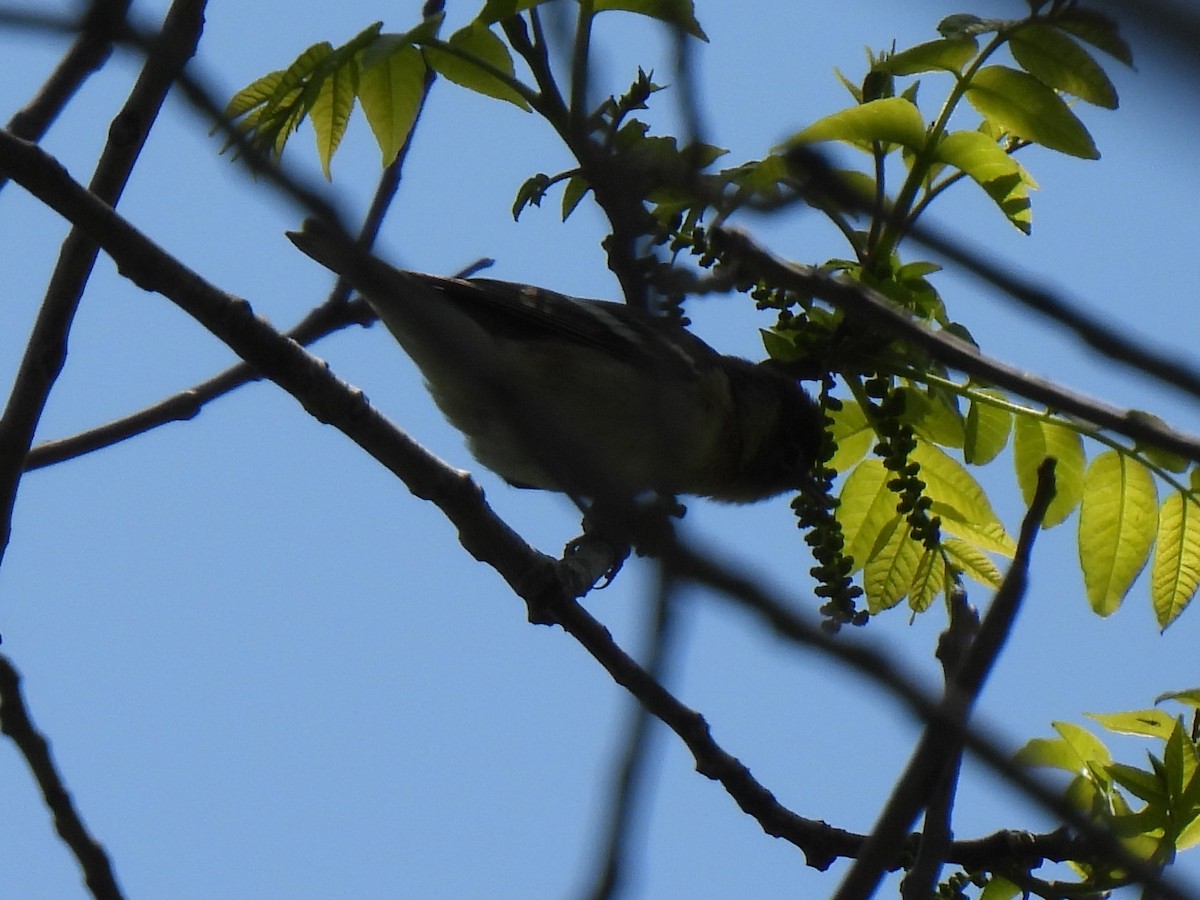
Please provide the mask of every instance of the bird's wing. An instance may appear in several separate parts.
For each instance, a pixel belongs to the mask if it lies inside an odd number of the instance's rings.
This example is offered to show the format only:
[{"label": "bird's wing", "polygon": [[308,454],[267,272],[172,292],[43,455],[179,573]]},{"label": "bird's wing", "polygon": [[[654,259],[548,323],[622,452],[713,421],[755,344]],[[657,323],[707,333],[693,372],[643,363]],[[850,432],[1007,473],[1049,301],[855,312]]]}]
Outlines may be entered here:
[{"label": "bird's wing", "polygon": [[288,232],[288,236],[305,254],[345,278],[376,304],[419,303],[417,295],[439,295],[494,336],[528,341],[540,339],[566,341],[666,375],[691,378],[720,358],[716,351],[675,322],[618,303],[580,299],[528,285],[489,279],[458,279],[399,270],[355,248],[331,228],[314,220],[307,220],[301,232]]}]

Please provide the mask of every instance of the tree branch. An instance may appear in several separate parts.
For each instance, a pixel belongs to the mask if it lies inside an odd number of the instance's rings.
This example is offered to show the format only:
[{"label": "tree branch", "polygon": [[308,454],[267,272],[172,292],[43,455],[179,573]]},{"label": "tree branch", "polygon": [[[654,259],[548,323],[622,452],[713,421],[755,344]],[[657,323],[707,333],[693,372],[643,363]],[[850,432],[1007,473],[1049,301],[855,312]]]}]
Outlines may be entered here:
[{"label": "tree branch", "polygon": [[771,283],[820,298],[883,331],[923,349],[944,364],[1020,395],[1138,442],[1152,444],[1200,463],[1200,437],[1180,432],[1155,419],[1102,402],[984,355],[978,348],[947,333],[933,331],[870,288],[810,267],[787,262],[758,247],[749,236],[735,230],[713,229],[713,238],[719,240],[729,263]]},{"label": "tree branch", "polygon": [[[233,366],[215,376],[132,414],[79,434],[33,447],[26,458],[25,471],[51,465],[110,446],[171,422],[189,420],[198,414],[204,405],[260,377],[254,368],[244,362]],[[328,334],[354,323],[366,326],[377,320],[376,313],[362,300],[348,301],[351,286],[340,281],[335,284],[326,301],[308,313],[286,336],[302,346],[307,346]],[[383,171],[355,243],[366,249],[372,247],[400,184],[403,166],[411,147],[416,124],[423,112],[433,74],[426,75],[426,88],[418,107],[413,126],[394,160]]]},{"label": "tree branch", "polygon": [[[25,140],[39,141],[79,88],[90,75],[101,68],[111,53],[115,37],[123,27],[131,0],[95,0],[84,15],[79,25],[76,39],[63,58],[33,99],[10,119],[6,129]],[[0,189],[4,182],[0,179]]]},{"label": "tree branch", "polygon": [[[653,719],[646,707],[634,702],[625,731],[626,736],[624,750],[613,772],[613,796],[607,822],[601,862],[592,887],[588,894],[589,900],[606,900],[618,896],[628,870],[629,844],[646,772]],[[662,682],[676,629],[674,584],[662,566],[658,568],[659,581],[652,609],[649,646],[644,667],[654,681]]]},{"label": "tree branch", "polygon": [[959,735],[1013,625],[1027,586],[1029,557],[1044,515],[1055,493],[1054,460],[1048,457],[1039,468],[1036,491],[1021,527],[1017,548],[1009,570],[980,626],[979,633],[947,687],[939,718],[955,723],[954,730],[946,729],[942,722],[930,719],[904,773],[898,781],[859,857],[834,896],[836,900],[854,900],[872,895],[886,870],[897,863],[898,855],[919,812],[928,802],[938,781],[944,777],[951,759],[959,753],[962,746]]},{"label": "tree branch", "polygon": [[97,900],[119,900],[123,896],[118,886],[106,851],[88,832],[54,763],[45,737],[37,731],[30,718],[20,688],[20,676],[9,660],[0,654],[0,731],[11,739],[24,758],[40,789],[45,802],[53,817],[55,828],[82,868],[88,888]]},{"label": "tree branch", "polygon": [[[83,230],[73,228],[64,243],[0,423],[0,560],[7,548],[11,534],[11,519],[24,464],[45,404],[66,358],[67,337],[80,299],[95,262],[98,246]],[[108,139],[90,184],[93,195],[113,205],[120,196],[171,85],[195,50],[203,25],[204,0],[175,0],[166,16],[162,32],[149,49],[146,63],[129,97],[111,125]]]}]

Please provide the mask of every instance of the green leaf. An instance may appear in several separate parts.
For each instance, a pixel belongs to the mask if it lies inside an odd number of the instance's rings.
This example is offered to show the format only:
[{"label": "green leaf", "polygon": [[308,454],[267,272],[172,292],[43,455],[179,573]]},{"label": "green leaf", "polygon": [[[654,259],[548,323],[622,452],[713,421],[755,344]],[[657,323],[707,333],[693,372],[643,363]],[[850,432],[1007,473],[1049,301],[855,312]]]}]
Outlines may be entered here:
[{"label": "green leaf", "polygon": [[875,440],[875,433],[858,403],[852,400],[845,400],[840,410],[830,413],[833,420],[831,434],[837,445],[837,450],[827,465],[837,471],[844,472],[864,457],[871,448]]},{"label": "green leaf", "polygon": [[[1149,442],[1138,440],[1135,445],[1137,451],[1153,465],[1175,473],[1182,473],[1188,469],[1190,462],[1187,458]],[[1149,430],[1167,430],[1167,424],[1161,417],[1145,411],[1133,409],[1126,413],[1127,420]]]},{"label": "green leaf", "polygon": [[317,151],[326,180],[331,180],[330,162],[345,132],[354,106],[358,85],[358,68],[351,63],[338,66],[321,80],[317,95],[309,114],[309,118],[316,134]]},{"label": "green leaf", "polygon": [[912,150],[919,149],[925,142],[926,134],[924,121],[918,108],[911,102],[903,98],[895,97],[876,100],[840,111],[817,121],[789,139],[786,146],[823,141],[844,141],[856,146],[867,147],[877,141],[898,144]]},{"label": "green leaf", "polygon": [[1191,601],[1200,585],[1200,503],[1180,492],[1174,492],[1164,502],[1159,513],[1157,540],[1151,572],[1150,590],[1152,603],[1159,626],[1165,628],[1175,620]]},{"label": "green leaf", "polygon": [[483,8],[476,18],[486,24],[492,24],[506,18],[513,16],[522,11],[550,2],[550,0],[487,0]]},{"label": "green leaf", "polygon": [[1014,226],[1028,234],[1031,229],[1031,206],[1029,198],[1031,182],[1022,166],[992,138],[978,131],[960,131],[946,135],[938,144],[935,159],[959,169],[979,185],[997,205]]},{"label": "green leaf", "polygon": [[919,440],[909,459],[920,464],[920,477],[926,484],[925,494],[934,502],[930,513],[941,517],[943,530],[973,543],[982,549],[1010,556],[1015,552],[1015,545],[995,513],[983,489],[965,467],[934,446]]},{"label": "green leaf", "polygon": [[593,8],[598,12],[605,10],[623,10],[657,19],[675,27],[707,43],[708,39],[696,18],[693,0],[594,0]]},{"label": "green leaf", "polygon": [[1089,713],[1085,715],[1104,726],[1108,731],[1123,734],[1159,738],[1165,741],[1174,728],[1178,718],[1163,711],[1154,709],[1148,709],[1109,714],[1097,714]]},{"label": "green leaf", "polygon": [[1098,12],[1077,6],[1055,17],[1054,24],[1131,67],[1133,63],[1132,52],[1128,44],[1118,33],[1118,27],[1115,21]]},{"label": "green leaf", "polygon": [[902,76],[941,70],[961,73],[966,64],[974,57],[978,49],[977,41],[970,37],[955,37],[924,43],[884,58],[874,64],[872,71]]},{"label": "green leaf", "polygon": [[358,95],[366,118],[382,154],[382,160],[385,167],[394,161],[406,141],[419,112],[426,88],[427,67],[421,52],[411,45],[400,45],[384,56],[374,58],[369,66],[365,64],[365,54],[359,78]]},{"label": "green leaf", "polygon": [[915,432],[929,441],[939,445],[959,448],[963,446],[965,425],[962,415],[956,407],[951,405],[950,398],[941,393],[931,394],[909,386],[905,391],[905,408],[902,419],[913,426]]},{"label": "green leaf", "polygon": [[1175,849],[1181,851],[1188,849],[1200,843],[1200,816],[1194,816],[1181,830],[1175,842]]},{"label": "green leaf", "polygon": [[1019,886],[998,875],[992,875],[987,884],[979,896],[979,900],[1011,900],[1024,892]]},{"label": "green leaf", "polygon": [[937,31],[945,37],[954,37],[973,36],[996,31],[1006,24],[1003,20],[981,18],[972,14],[953,14],[944,18],[937,26]]},{"label": "green leaf", "polygon": [[1167,799],[1167,791],[1166,786],[1156,773],[1119,763],[1113,763],[1107,767],[1108,773],[1115,782],[1135,796],[1153,805],[1166,807]]},{"label": "green leaf", "polygon": [[885,528],[896,518],[896,495],[886,487],[892,476],[879,459],[867,459],[853,469],[843,484],[836,513],[836,517],[843,530],[846,554],[855,560],[854,572],[862,569]]},{"label": "green leaf", "polygon": [[907,595],[913,583],[924,549],[921,544],[912,539],[909,527],[899,514],[895,514],[881,536],[885,539],[872,548],[863,571],[863,586],[867,599],[868,610],[874,614],[895,606]]},{"label": "green leaf", "polygon": [[578,175],[574,175],[567,181],[562,200],[562,218],[564,222],[575,209],[590,189],[590,183],[584,178]]},{"label": "green leaf", "polygon": [[1168,700],[1173,700],[1200,710],[1200,688],[1178,691],[1172,691],[1163,693],[1155,697],[1155,704]]},{"label": "green leaf", "polygon": [[926,549],[921,555],[908,589],[910,609],[917,613],[926,611],[943,587],[945,570],[940,554],[937,549]]},{"label": "green leaf", "polygon": [[943,537],[941,547],[954,565],[962,571],[964,575],[981,584],[992,589],[997,589],[1004,579],[998,567],[985,553],[973,544],[957,538]]},{"label": "green leaf", "polygon": [[1085,101],[1109,109],[1116,109],[1118,105],[1117,91],[1105,72],[1086,50],[1060,30],[1042,23],[1034,22],[1011,34],[1009,45],[1014,58],[1029,73],[1048,86],[1076,96]]},{"label": "green leaf", "polygon": [[236,93],[230,101],[224,111],[225,119],[234,120],[244,115],[251,110],[265,103],[277,90],[285,74],[285,70],[276,70],[257,79]]},{"label": "green leaf", "polygon": [[[967,413],[963,448],[964,459],[968,464],[983,465],[993,460],[1004,448],[1007,444],[1012,425],[1012,415],[1008,410],[973,399]],[[1003,399],[1003,395],[993,390],[982,390],[978,393]]]},{"label": "green leaf", "polygon": [[1015,419],[1014,436],[1014,463],[1018,482],[1026,505],[1032,501],[1037,483],[1037,469],[1047,456],[1058,460],[1055,470],[1056,494],[1047,511],[1042,528],[1050,528],[1066,520],[1082,498],[1086,460],[1082,440],[1078,433],[1043,417],[1019,414]]},{"label": "green leaf", "polygon": [[1065,154],[1086,159],[1099,159],[1099,154],[1088,131],[1056,92],[1028,73],[1002,66],[990,66],[977,71],[967,90],[967,99],[980,114],[992,120],[1009,132]]},{"label": "green leaf", "polygon": [[1052,722],[1053,727],[1070,746],[1084,767],[1088,767],[1094,764],[1106,765],[1111,763],[1111,754],[1101,740],[1088,730],[1069,722]]},{"label": "green leaf", "polygon": [[434,46],[425,46],[426,61],[437,72],[456,84],[484,95],[509,102],[529,112],[530,106],[520,92],[514,88],[514,69],[512,59],[504,42],[483,23],[476,21],[455,32],[449,39],[448,45],[454,52]]},{"label": "green leaf", "polygon": [[1054,768],[1077,774],[1083,767],[1080,757],[1067,741],[1062,739],[1033,738],[1017,751],[1013,760],[1019,764],[1032,767]]},{"label": "green leaf", "polygon": [[1148,559],[1157,521],[1157,495],[1153,477],[1141,463],[1115,451],[1108,451],[1094,459],[1085,477],[1078,536],[1079,553],[1088,597],[1093,608],[1099,615],[1107,616],[1116,610]]},{"label": "green leaf", "polygon": [[1170,812],[1175,823],[1185,819],[1190,822],[1192,817],[1191,804],[1195,790],[1192,786],[1198,765],[1196,748],[1185,731],[1182,721],[1177,719],[1174,729],[1166,742],[1163,760],[1170,800]]}]

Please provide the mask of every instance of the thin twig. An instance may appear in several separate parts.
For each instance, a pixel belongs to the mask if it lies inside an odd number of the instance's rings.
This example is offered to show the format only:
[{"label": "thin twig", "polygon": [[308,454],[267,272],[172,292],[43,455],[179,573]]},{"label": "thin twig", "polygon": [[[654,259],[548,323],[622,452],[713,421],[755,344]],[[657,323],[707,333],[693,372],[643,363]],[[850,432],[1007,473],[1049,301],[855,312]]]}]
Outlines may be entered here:
[{"label": "thin twig", "polygon": [[[66,357],[67,336],[98,252],[97,244],[83,231],[73,228],[66,238],[16,376],[9,399],[0,422],[0,559],[6,550],[11,534],[11,519],[24,465],[39,420]],[[195,50],[203,25],[204,0],[175,0],[168,12],[161,32],[149,46],[147,60],[124,106],[115,118],[91,183],[91,194],[109,204],[116,205],[173,82]]]},{"label": "thin twig", "polygon": [[[927,802],[923,826],[915,859],[901,886],[901,900],[926,900],[931,896],[953,840],[952,815],[963,755],[961,745],[957,741],[946,762],[943,772],[933,787]],[[943,668],[944,690],[948,692],[955,690],[956,674],[978,633],[980,624],[978,614],[968,601],[966,591],[958,584],[948,590],[949,625],[939,640],[936,655]]]},{"label": "thin twig", "polygon": [[[614,770],[612,800],[606,827],[600,866],[592,887],[586,895],[592,900],[611,900],[619,894],[629,870],[628,859],[632,828],[635,822],[649,759],[650,741],[654,719],[642,704],[634,703],[625,732],[624,749]],[[663,568],[659,567],[659,582],[651,609],[650,641],[644,667],[652,678],[662,684],[675,632],[673,581]]]},{"label": "thin twig", "polygon": [[25,760],[40,789],[46,805],[52,815],[56,830],[79,863],[90,891],[97,900],[121,900],[122,896],[105,849],[90,835],[77,810],[51,755],[48,742],[32,723],[20,689],[20,675],[8,659],[0,654],[0,731],[11,739]]},{"label": "thin twig", "polygon": [[33,99],[10,119],[6,129],[25,140],[40,141],[48,129],[89,76],[100,69],[111,53],[115,37],[123,24],[132,0],[95,0],[79,22],[76,39]]}]

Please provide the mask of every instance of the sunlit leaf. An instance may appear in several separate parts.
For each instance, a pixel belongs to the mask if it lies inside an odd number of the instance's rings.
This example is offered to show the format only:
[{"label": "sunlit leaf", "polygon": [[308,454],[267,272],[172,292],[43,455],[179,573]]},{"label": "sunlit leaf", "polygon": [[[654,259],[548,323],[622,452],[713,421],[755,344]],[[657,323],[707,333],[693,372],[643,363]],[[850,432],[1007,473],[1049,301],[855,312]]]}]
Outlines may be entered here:
[{"label": "sunlit leaf", "polygon": [[1079,523],[1078,544],[1087,595],[1093,609],[1100,615],[1108,615],[1117,609],[1148,558],[1157,525],[1157,493],[1152,475],[1141,463],[1115,451],[1109,451],[1095,458],[1086,474]]},{"label": "sunlit leaf", "polygon": [[1026,233],[1030,233],[1032,216],[1029,195],[1031,182],[1022,166],[992,138],[978,131],[959,131],[947,135],[939,142],[936,154],[938,160],[959,169],[983,188],[1014,226]]},{"label": "sunlit leaf", "polygon": [[1072,156],[1087,159],[1099,159],[1099,154],[1088,131],[1056,92],[1028,73],[1002,66],[990,66],[977,71],[967,91],[967,99],[980,114],[994,121],[1011,133]]},{"label": "sunlit leaf", "polygon": [[945,570],[940,553],[935,549],[926,549],[921,555],[908,589],[910,609],[917,613],[924,612],[931,604],[943,587]]},{"label": "sunlit leaf", "polygon": [[945,37],[954,37],[973,36],[995,31],[1006,24],[1003,20],[982,18],[973,14],[952,14],[940,21],[936,30]]},{"label": "sunlit leaf", "polygon": [[[966,418],[963,453],[967,464],[982,465],[991,461],[1002,451],[1007,444],[1012,425],[1012,414],[1007,410],[979,400],[972,400]],[[1003,397],[998,391],[985,390],[979,392],[999,398]]]},{"label": "sunlit leaf", "polygon": [[318,155],[325,178],[331,179],[330,162],[343,137],[353,110],[358,86],[358,72],[356,66],[348,62],[336,67],[322,80],[315,100],[309,113],[309,118],[315,132]]},{"label": "sunlit leaf", "polygon": [[1107,764],[1111,762],[1111,754],[1101,740],[1088,730],[1072,723],[1057,721],[1052,723],[1053,727],[1070,746],[1085,767],[1095,763],[1102,764]]},{"label": "sunlit leaf", "polygon": [[426,60],[437,72],[455,83],[484,95],[507,101],[527,111],[531,108],[520,92],[509,83],[514,76],[513,62],[505,43],[483,23],[476,21],[452,34],[448,42],[449,50],[439,47],[425,46]]},{"label": "sunlit leaf", "polygon": [[1148,709],[1108,714],[1085,714],[1090,718],[1104,726],[1107,730],[1123,734],[1160,738],[1165,740],[1174,729],[1177,718],[1157,709]]},{"label": "sunlit leaf", "polygon": [[921,44],[879,60],[873,67],[873,71],[888,73],[901,76],[941,70],[955,72],[961,72],[965,65],[974,57],[978,47],[977,42],[970,36],[944,39]]},{"label": "sunlit leaf", "polygon": [[375,59],[372,65],[362,68],[359,79],[359,96],[365,116],[381,151],[384,166],[390,165],[406,141],[417,116],[424,95],[427,71],[424,59],[419,51],[410,45],[401,45],[385,56]]},{"label": "sunlit leaf", "polygon": [[979,895],[979,900],[1009,900],[1023,893],[1022,888],[999,875],[993,875]]},{"label": "sunlit leaf", "polygon": [[926,484],[925,494],[933,500],[932,513],[941,517],[943,530],[970,541],[983,549],[1011,556],[1015,549],[1015,545],[993,510],[985,492],[965,467],[931,444],[920,440],[910,455],[911,460],[920,464],[921,470],[919,476]]},{"label": "sunlit leaf", "polygon": [[852,470],[844,483],[839,497],[840,503],[836,510],[836,517],[843,530],[846,555],[855,558],[855,571],[862,569],[882,531],[895,517],[896,495],[886,487],[892,476],[879,459],[867,459]]},{"label": "sunlit leaf", "polygon": [[876,100],[840,111],[817,121],[788,140],[788,146],[821,141],[843,141],[859,146],[868,146],[877,141],[897,144],[915,150],[924,144],[926,134],[924,121],[918,108],[910,101],[897,97]]},{"label": "sunlit leaf", "polygon": [[1179,492],[1174,492],[1164,502],[1159,513],[1158,530],[1150,581],[1151,598],[1159,625],[1164,628],[1176,619],[1193,598],[1200,584],[1200,503]]},{"label": "sunlit leaf", "polygon": [[845,400],[840,410],[830,413],[833,420],[832,435],[837,445],[837,451],[827,465],[839,472],[845,471],[864,457],[874,444],[876,436],[860,406],[854,400]]},{"label": "sunlit leaf", "polygon": [[908,594],[924,551],[923,546],[912,538],[907,524],[897,513],[888,527],[884,529],[885,540],[878,542],[869,555],[863,570],[862,580],[869,611],[873,614],[895,606]]},{"label": "sunlit leaf", "polygon": [[1037,485],[1037,471],[1045,457],[1056,458],[1055,477],[1056,494],[1049,507],[1042,528],[1050,528],[1064,521],[1077,506],[1082,497],[1086,460],[1082,440],[1078,433],[1044,418],[1018,414],[1014,423],[1014,463],[1018,482],[1026,505],[1031,504]]},{"label": "sunlit leaf", "polygon": [[275,93],[283,79],[286,71],[281,69],[269,73],[257,79],[236,93],[227,106],[224,112],[225,118],[232,120],[240,117],[250,110],[264,103]]},{"label": "sunlit leaf", "polygon": [[963,446],[965,429],[963,417],[957,408],[951,405],[943,394],[931,394],[916,388],[910,387],[905,390],[905,409],[902,417],[904,421],[912,425],[916,433],[931,442],[943,446],[958,448]]},{"label": "sunlit leaf", "polygon": [[1167,700],[1171,700],[1183,703],[1197,709],[1200,709],[1200,688],[1196,688],[1179,691],[1171,691],[1160,694],[1153,699],[1156,704]]},{"label": "sunlit leaf", "polygon": [[953,537],[944,537],[941,543],[942,548],[954,565],[962,571],[964,575],[981,584],[993,589],[999,588],[1003,577],[999,569],[993,561],[973,543]]},{"label": "sunlit leaf", "polygon": [[1078,754],[1067,741],[1061,738],[1035,738],[1028,741],[1015,755],[1014,760],[1024,766],[1054,768],[1073,773],[1079,772],[1083,767],[1083,763]]}]

